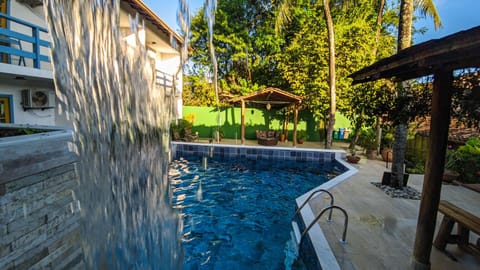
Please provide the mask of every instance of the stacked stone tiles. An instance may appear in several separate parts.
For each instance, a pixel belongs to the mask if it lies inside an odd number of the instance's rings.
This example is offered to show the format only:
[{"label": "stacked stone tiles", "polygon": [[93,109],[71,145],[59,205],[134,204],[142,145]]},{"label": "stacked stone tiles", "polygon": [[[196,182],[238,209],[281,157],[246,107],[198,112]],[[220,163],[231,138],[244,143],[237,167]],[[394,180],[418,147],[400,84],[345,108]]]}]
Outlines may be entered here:
[{"label": "stacked stone tiles", "polygon": [[68,151],[67,143],[71,138],[71,134],[67,133],[62,136],[40,136],[36,139],[24,141],[20,140],[0,140],[0,205],[0,269],[69,269],[84,268],[79,229],[80,205],[74,194],[78,179],[75,169],[76,156]]}]

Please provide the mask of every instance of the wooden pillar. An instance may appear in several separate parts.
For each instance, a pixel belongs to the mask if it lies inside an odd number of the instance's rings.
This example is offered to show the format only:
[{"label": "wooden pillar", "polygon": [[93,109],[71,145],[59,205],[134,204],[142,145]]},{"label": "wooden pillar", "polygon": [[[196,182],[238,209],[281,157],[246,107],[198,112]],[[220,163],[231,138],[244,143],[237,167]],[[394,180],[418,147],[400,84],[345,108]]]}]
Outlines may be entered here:
[{"label": "wooden pillar", "polygon": [[297,131],[298,117],[298,108],[295,104],[294,109],[294,127],[292,141],[293,141],[292,144],[294,146],[296,146]]},{"label": "wooden pillar", "polygon": [[241,144],[243,145],[245,141],[245,116],[246,112],[245,107],[245,102],[242,98],[241,103]]},{"label": "wooden pillar", "polygon": [[286,127],[285,131],[286,141],[288,141],[288,128],[290,116],[290,110],[289,106],[287,110],[286,123]]},{"label": "wooden pillar", "polygon": [[413,253],[412,269],[430,269],[430,256],[435,229],[438,207],[440,199],[443,173],[444,172],[445,156],[448,140],[448,134],[450,119],[450,109],[451,103],[453,75],[451,70],[439,70],[434,75],[434,80],[432,102],[430,133],[430,138],[428,146],[428,150],[420,207]]}]

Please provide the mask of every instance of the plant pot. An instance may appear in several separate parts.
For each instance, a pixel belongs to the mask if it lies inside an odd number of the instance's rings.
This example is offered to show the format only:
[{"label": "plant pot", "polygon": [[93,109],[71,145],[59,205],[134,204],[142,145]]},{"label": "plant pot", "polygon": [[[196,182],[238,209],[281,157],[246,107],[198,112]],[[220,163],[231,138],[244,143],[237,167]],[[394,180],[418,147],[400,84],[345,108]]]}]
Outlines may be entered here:
[{"label": "plant pot", "polygon": [[451,171],[445,170],[442,179],[443,181],[448,183],[452,183],[453,181],[458,179],[460,175],[458,172]]},{"label": "plant pot", "polygon": [[[382,179],[381,185],[387,185],[389,186],[391,182],[391,172],[384,172]],[[409,175],[408,173],[404,173],[403,185],[406,186],[407,186]]]},{"label": "plant pot", "polygon": [[282,142],[286,141],[285,140],[285,136],[286,138],[285,134],[280,134],[279,140]]},{"label": "plant pot", "polygon": [[357,164],[361,158],[359,157],[361,156],[352,155],[348,155],[347,157],[346,155],[347,162],[354,164]]},{"label": "plant pot", "polygon": [[375,149],[367,149],[366,152],[367,159],[373,160],[377,158],[377,150]]},{"label": "plant pot", "polygon": [[389,148],[384,148],[381,153],[382,159],[384,161],[392,162],[393,158],[393,149]]},{"label": "plant pot", "polygon": [[298,138],[297,141],[298,144],[303,144],[304,140],[305,139],[302,139]]}]

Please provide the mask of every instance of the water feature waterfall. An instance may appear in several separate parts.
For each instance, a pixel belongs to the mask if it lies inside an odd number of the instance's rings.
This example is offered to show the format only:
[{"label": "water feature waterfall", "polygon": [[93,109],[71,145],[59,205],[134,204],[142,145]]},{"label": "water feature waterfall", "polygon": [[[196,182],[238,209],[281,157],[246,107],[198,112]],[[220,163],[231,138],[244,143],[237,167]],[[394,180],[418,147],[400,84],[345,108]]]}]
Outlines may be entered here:
[{"label": "water feature waterfall", "polygon": [[167,152],[169,145],[168,129],[171,117],[170,102],[163,92],[155,88],[154,78],[155,74],[152,60],[147,57],[146,49],[139,38],[138,33],[143,28],[136,19],[132,19],[130,29],[119,29],[119,1],[93,0],[72,1],[68,0],[46,0],[45,9],[52,42],[52,53],[56,91],[61,104],[59,109],[67,112],[73,122],[74,140],[70,147],[78,154],[79,189],[76,193],[81,202],[81,231],[87,269],[180,269],[183,262],[179,236],[182,229],[180,219],[170,206],[170,192],[167,180]]},{"label": "water feature waterfall", "polygon": [[215,13],[217,6],[217,0],[205,0],[205,18],[207,21],[208,30],[209,50],[212,63],[213,67],[213,74],[212,78],[216,99],[216,105],[218,114],[217,115],[217,130],[215,134],[215,138],[217,143],[219,143],[220,139],[221,116],[219,99],[218,86],[218,64],[215,53],[215,49],[213,41],[214,35]]}]

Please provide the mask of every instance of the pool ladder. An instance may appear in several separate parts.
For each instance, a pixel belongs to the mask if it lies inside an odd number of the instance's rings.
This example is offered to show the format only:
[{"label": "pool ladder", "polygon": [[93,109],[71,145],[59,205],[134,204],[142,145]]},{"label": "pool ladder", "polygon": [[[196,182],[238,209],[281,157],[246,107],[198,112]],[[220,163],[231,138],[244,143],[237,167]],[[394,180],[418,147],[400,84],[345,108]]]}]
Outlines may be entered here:
[{"label": "pool ladder", "polygon": [[345,217],[344,228],[342,236],[341,243],[346,243],[346,235],[348,224],[348,215],[346,211],[341,207],[334,205],[334,198],[332,194],[328,191],[324,189],[318,189],[310,194],[309,196],[303,203],[296,211],[293,217],[293,220],[298,215],[303,208],[312,198],[312,197],[318,193],[323,192],[329,195],[330,199],[330,205],[322,209],[322,210],[300,235],[299,246],[301,246],[304,237],[308,232],[317,222],[325,212],[329,211],[329,215],[327,221],[328,222],[332,222],[332,215],[333,209],[338,209],[343,213]]}]

